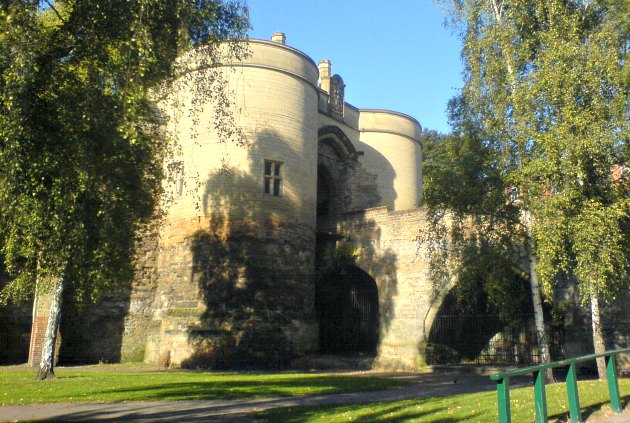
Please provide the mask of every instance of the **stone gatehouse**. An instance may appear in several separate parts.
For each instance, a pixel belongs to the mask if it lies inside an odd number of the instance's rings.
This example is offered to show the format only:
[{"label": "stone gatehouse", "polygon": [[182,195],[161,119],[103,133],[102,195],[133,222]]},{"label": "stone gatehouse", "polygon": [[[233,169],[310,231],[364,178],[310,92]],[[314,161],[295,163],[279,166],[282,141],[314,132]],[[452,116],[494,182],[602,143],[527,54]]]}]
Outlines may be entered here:
[{"label": "stone gatehouse", "polygon": [[[139,263],[143,277],[135,285],[124,320],[120,359],[145,361],[170,366],[230,367],[261,364],[277,366],[288,358],[319,351],[338,352],[376,352],[381,367],[413,369],[422,361],[421,345],[426,309],[426,280],[424,263],[417,257],[415,237],[424,217],[418,208],[422,194],[420,124],[410,116],[386,110],[358,109],[344,101],[344,80],[332,74],[329,60],[316,64],[303,53],[285,44],[283,34],[277,33],[271,41],[249,40],[250,56],[242,62],[222,65],[236,103],[237,119],[250,145],[244,148],[220,142],[218,134],[210,124],[213,112],[211,105],[198,116],[177,115],[177,110],[164,107],[169,115],[167,131],[177,135],[181,148],[174,160],[182,170],[170,189],[175,193],[164,222],[151,241],[158,247],[146,249]],[[177,103],[186,111],[195,100],[183,83],[162,104]],[[352,257],[341,257],[344,247],[350,246]]]},{"label": "stone gatehouse", "polygon": [[[424,211],[419,207],[422,199],[422,153],[421,125],[412,117],[389,110],[359,109],[344,101],[344,80],[332,73],[330,61],[315,62],[302,52],[286,45],[284,34],[275,33],[271,41],[249,40],[250,57],[238,62],[219,65],[234,99],[235,117],[249,144],[245,147],[223,142],[212,124],[215,114],[214,103],[201,101],[186,83],[177,84],[161,104],[167,120],[165,131],[177,137],[180,146],[166,164],[176,170],[166,187],[171,202],[162,221],[148,229],[138,248],[135,281],[129,292],[113,294],[87,310],[76,310],[67,305],[62,322],[62,354],[65,361],[141,361],[171,367],[230,368],[248,366],[280,367],[291,359],[315,352],[375,354],[375,367],[410,371],[424,365],[424,348],[439,304],[433,304],[427,264],[415,238],[425,223]],[[33,319],[33,338],[39,334],[48,314],[40,302]],[[216,71],[192,65],[190,74]],[[37,361],[37,351],[31,351],[30,362]]]}]

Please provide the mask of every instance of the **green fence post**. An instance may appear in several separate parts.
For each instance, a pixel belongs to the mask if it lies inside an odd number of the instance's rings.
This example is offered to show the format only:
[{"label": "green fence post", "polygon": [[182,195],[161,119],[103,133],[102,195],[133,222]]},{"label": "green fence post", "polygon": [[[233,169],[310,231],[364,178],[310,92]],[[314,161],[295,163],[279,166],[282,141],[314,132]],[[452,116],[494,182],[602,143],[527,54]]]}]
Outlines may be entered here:
[{"label": "green fence post", "polygon": [[617,377],[616,364],[615,354],[614,353],[606,357],[606,367],[611,406],[616,413],[620,413],[622,409],[621,407],[620,396]]},{"label": "green fence post", "polygon": [[566,383],[569,406],[571,422],[576,423],[581,421],[581,417],[580,408],[578,387],[577,382],[577,376],[575,362],[571,362],[567,376]]},{"label": "green fence post", "polygon": [[509,377],[506,377],[497,380],[497,391],[499,423],[511,423],[510,399],[509,388]]},{"label": "green fence post", "polygon": [[547,409],[546,400],[545,383],[544,378],[545,368],[542,369],[533,372],[535,380],[534,392],[535,400],[536,423],[547,423]]}]

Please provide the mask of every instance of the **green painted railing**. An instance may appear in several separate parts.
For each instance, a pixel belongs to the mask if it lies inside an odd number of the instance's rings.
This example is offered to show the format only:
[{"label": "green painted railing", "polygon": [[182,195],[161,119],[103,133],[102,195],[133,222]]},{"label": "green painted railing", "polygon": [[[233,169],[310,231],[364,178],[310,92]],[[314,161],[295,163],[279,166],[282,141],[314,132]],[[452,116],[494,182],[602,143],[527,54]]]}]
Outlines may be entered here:
[{"label": "green painted railing", "polygon": [[548,422],[544,374],[546,369],[558,367],[569,366],[566,382],[570,416],[572,422],[581,422],[581,418],[577,380],[576,364],[587,361],[591,361],[601,357],[605,357],[607,375],[611,406],[614,412],[620,413],[622,409],[617,378],[616,355],[622,353],[630,353],[630,348],[609,351],[599,354],[592,354],[550,363],[499,373],[491,376],[491,379],[497,382],[497,395],[498,401],[499,423],[511,423],[510,402],[510,377],[529,374],[534,374],[534,388],[536,423]]}]

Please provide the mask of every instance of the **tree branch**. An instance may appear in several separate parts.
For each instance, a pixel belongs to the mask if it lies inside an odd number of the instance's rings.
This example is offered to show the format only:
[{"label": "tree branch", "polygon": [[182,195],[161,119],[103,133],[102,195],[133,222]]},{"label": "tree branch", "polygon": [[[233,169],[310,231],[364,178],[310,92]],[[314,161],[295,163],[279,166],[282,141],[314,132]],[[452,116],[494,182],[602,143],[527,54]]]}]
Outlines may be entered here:
[{"label": "tree branch", "polygon": [[65,25],[66,21],[60,14],[53,4],[49,0],[45,0],[46,3],[50,8],[56,15],[60,20],[62,22],[63,22]]}]

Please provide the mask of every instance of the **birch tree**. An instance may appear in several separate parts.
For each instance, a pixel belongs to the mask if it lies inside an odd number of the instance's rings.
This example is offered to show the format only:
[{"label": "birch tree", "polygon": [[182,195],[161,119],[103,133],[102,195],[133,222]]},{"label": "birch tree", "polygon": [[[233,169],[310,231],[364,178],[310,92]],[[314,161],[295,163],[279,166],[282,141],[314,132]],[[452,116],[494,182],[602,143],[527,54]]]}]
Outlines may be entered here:
[{"label": "birch tree", "polygon": [[244,37],[248,26],[245,8],[239,1],[77,0],[37,1],[12,0],[3,2],[0,11],[0,248],[11,280],[0,293],[1,299],[29,297],[35,290],[53,293],[49,324],[38,379],[53,377],[53,355],[63,292],[69,287],[83,296],[87,293],[93,298],[131,278],[130,258],[133,252],[134,235],[139,225],[153,214],[161,189],[163,159],[168,150],[168,141],[158,136],[160,120],[151,100],[151,90],[168,81],[177,72],[175,59],[189,48],[203,46],[206,56],[215,61],[220,41]]},{"label": "birch tree", "polygon": [[[565,277],[577,284],[582,300],[591,306],[595,352],[602,352],[604,345],[599,318],[599,300],[613,297],[628,281],[628,233],[624,229],[629,217],[628,189],[626,183],[613,180],[613,168],[627,166],[630,117],[627,55],[630,42],[627,0],[462,0],[445,3],[461,32],[464,45],[462,56],[465,63],[465,85],[462,94],[478,118],[488,143],[499,155],[499,165],[507,186],[516,187],[521,194],[520,206],[527,218],[532,256],[535,260],[531,276],[538,275],[543,292],[550,297],[559,278]],[[600,362],[599,376],[606,377]]]}]

